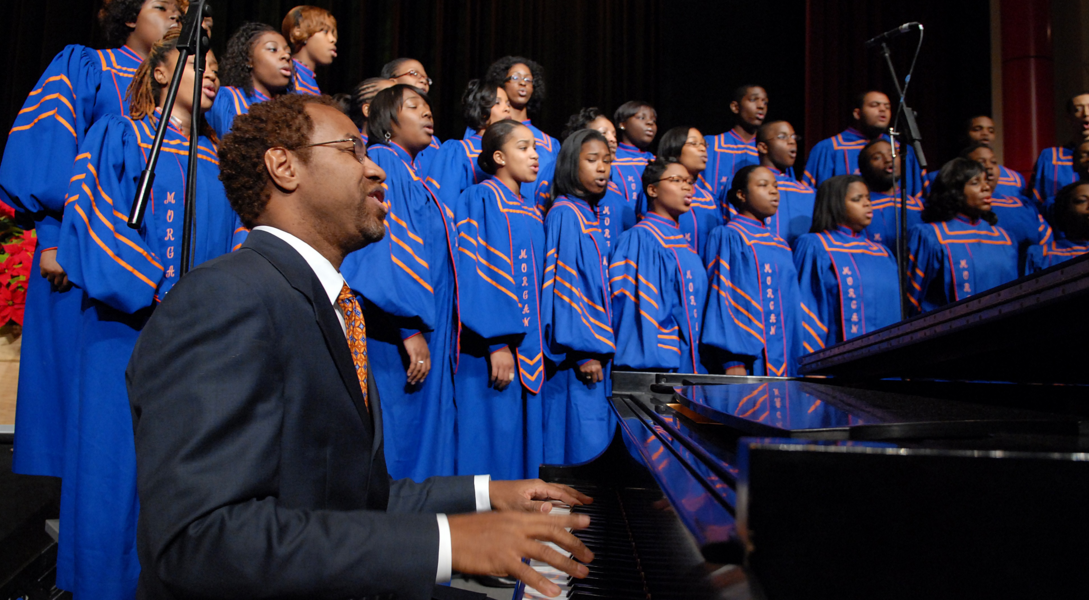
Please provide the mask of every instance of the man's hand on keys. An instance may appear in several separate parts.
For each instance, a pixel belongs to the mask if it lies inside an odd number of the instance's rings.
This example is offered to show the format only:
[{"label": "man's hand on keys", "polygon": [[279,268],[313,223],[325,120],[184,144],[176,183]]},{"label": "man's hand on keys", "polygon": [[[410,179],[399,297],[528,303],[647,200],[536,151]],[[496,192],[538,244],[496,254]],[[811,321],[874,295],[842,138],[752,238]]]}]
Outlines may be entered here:
[{"label": "man's hand on keys", "polygon": [[[559,587],[521,559],[526,558],[547,564],[576,578],[585,578],[589,569],[579,562],[588,563],[593,560],[593,553],[569,530],[586,528],[591,521],[587,515],[560,515],[507,511],[449,516],[453,569],[466,574],[472,574],[515,577],[548,596],[557,596],[561,591]],[[549,542],[571,554],[566,556],[554,547],[550,547]]]}]

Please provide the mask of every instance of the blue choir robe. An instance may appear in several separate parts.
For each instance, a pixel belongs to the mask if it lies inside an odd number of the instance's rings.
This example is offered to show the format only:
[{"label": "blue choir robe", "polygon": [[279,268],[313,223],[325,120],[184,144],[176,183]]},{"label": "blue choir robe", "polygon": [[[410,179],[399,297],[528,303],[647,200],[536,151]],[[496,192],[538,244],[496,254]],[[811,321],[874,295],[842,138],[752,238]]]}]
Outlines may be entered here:
[{"label": "blue choir robe", "polygon": [[[544,381],[543,339],[540,316],[540,287],[544,266],[545,248],[544,220],[533,202],[516,194],[493,177],[466,190],[457,201],[456,214],[459,245],[457,259],[460,276],[460,294],[467,308],[460,312],[464,330],[455,382],[457,390],[457,471],[459,475],[491,474],[493,479],[537,478],[544,451],[542,390]],[[516,362],[516,380],[501,391],[490,385],[490,353],[509,346]]]},{"label": "blue choir robe", "polygon": [[650,212],[634,228],[622,234],[612,256],[608,273],[611,290],[612,323],[617,344],[616,365],[642,371],[662,371],[688,373],[707,373],[700,362],[698,345],[707,289],[706,271],[700,257],[688,243],[677,223]]},{"label": "blue choir robe", "polygon": [[1073,168],[1073,150],[1068,147],[1057,146],[1043,150],[1039,156],[1034,167],[1033,196],[1040,213],[1048,217],[1055,197],[1063,187],[1076,181],[1078,177]]},{"label": "blue choir robe", "polygon": [[205,113],[205,119],[221,139],[229,133],[233,126],[233,122],[238,115],[247,114],[253,104],[269,100],[268,96],[255,89],[253,94],[247,94],[244,89],[230,86],[223,86],[219,90],[211,109]]},{"label": "blue choir robe", "polygon": [[836,229],[800,236],[794,250],[794,261],[799,275],[801,338],[804,351],[810,353],[896,323],[900,320],[900,291],[897,265],[892,253],[884,246],[840,225]]},{"label": "blue choir robe", "polygon": [[620,235],[634,224],[629,218],[634,219],[634,214],[629,214],[626,203],[620,189],[609,181],[605,194],[597,203],[597,209],[604,242],[603,252],[606,256],[610,255]]},{"label": "blue choir robe", "polygon": [[734,174],[744,166],[759,164],[759,159],[755,137],[749,141],[742,140],[732,129],[721,134],[704,136],[708,152],[708,163],[704,173],[711,188],[712,197],[718,198],[730,188]]},{"label": "blue choir robe", "polygon": [[[686,213],[678,217],[678,224],[685,239],[695,252],[697,256],[702,256],[703,251],[711,232],[726,222],[717,201],[710,191],[710,186],[701,173],[693,190],[691,209]],[[641,214],[647,213],[645,209]]]},{"label": "blue choir robe", "polygon": [[610,179],[619,183],[618,187],[624,196],[626,205],[636,207],[636,212],[640,215],[646,212],[646,205],[643,195],[642,174],[647,164],[655,159],[653,153],[641,151],[633,145],[621,142],[618,146],[611,167]]},{"label": "blue choir robe", "polygon": [[72,44],[63,49],[47,67],[15,117],[0,164],[0,199],[15,208],[22,221],[33,221],[38,240],[29,276],[23,329],[17,407],[19,418],[15,425],[15,442],[12,470],[18,474],[61,477],[64,467],[66,420],[72,415],[76,404],[81,293],[78,289],[62,293],[53,290],[49,281],[39,276],[42,251],[57,248],[65,201],[75,157],[89,127],[107,114],[128,114],[125,92],[142,59],[127,46],[103,51]]},{"label": "blue choir robe", "polygon": [[812,225],[813,213],[816,195],[815,189],[803,182],[797,181],[791,174],[780,171],[773,167],[769,167],[776,176],[778,190],[780,195],[779,206],[776,214],[768,218],[767,223],[768,228],[785,241],[793,248],[796,241],[800,236],[808,233]]},{"label": "blue choir robe", "polygon": [[478,158],[481,151],[481,135],[475,133],[461,140],[450,139],[444,142],[432,161],[427,174],[428,183],[435,191],[437,197],[442,203],[456,212],[455,207],[458,199],[464,191],[473,185],[484,182],[490,176],[479,167]]},{"label": "blue choir robe", "polygon": [[416,156],[413,163],[415,171],[426,178],[430,172],[431,166],[437,156],[442,145],[441,141],[433,135],[430,144],[419,152]]},{"label": "blue choir robe", "polygon": [[972,222],[961,215],[949,221],[916,225],[909,231],[908,282],[906,291],[909,311],[912,315],[929,311],[1003,284],[1017,278],[1017,247],[1007,232],[999,226],[993,226],[982,220]]},{"label": "blue choir robe", "polygon": [[615,165],[611,165],[610,170],[610,187],[614,187],[623,200],[622,213],[621,217],[622,225],[621,227],[624,232],[634,226],[637,221],[639,216],[645,212],[645,207],[638,204],[644,200],[641,189],[636,193],[632,193],[625,184],[623,174]]},{"label": "blue choir robe", "polygon": [[1030,248],[1046,243],[1051,238],[1051,228],[1036,211],[1032,206],[1025,203],[1018,197],[1001,197],[996,194],[991,198],[991,209],[998,217],[998,225],[1008,233],[1018,250],[1018,274],[1024,271],[1025,258]]},{"label": "blue choir robe", "polygon": [[1043,244],[1031,246],[1028,250],[1024,273],[1029,275],[1056,265],[1089,252],[1089,242],[1082,240],[1070,240],[1064,237],[1056,237]]},{"label": "blue choir robe", "polygon": [[1008,169],[1004,166],[999,166],[999,179],[993,194],[1005,198],[1015,197],[1023,202],[1027,202],[1031,199],[1026,187],[1023,177],[1015,171]]},{"label": "blue choir robe", "polygon": [[[422,481],[428,477],[455,474],[455,437],[454,372],[457,364],[460,326],[458,289],[454,259],[457,248],[453,211],[439,202],[424,180],[415,172],[408,152],[395,143],[370,145],[369,156],[386,172],[386,237],[346,257],[341,270],[350,287],[361,294],[367,327],[368,356],[382,400],[386,458],[391,476]],[[424,335],[430,351],[431,369],[422,383],[407,385],[407,358],[402,341],[416,335]]]},{"label": "blue choir robe", "polygon": [[322,95],[317,83],[315,72],[299,61],[293,58],[294,74],[292,80],[292,91],[299,94]]},{"label": "blue choir robe", "polygon": [[[855,128],[851,127],[834,137],[819,141],[810,151],[805,170],[805,181],[816,190],[824,180],[837,175],[858,174],[857,159],[862,149],[870,140]],[[907,146],[907,171],[904,178],[909,195],[917,195],[923,191],[923,178],[926,174],[921,171],[913,147]],[[891,143],[888,134],[882,134],[882,138]],[[897,144],[902,148],[903,144]]]},{"label": "blue choir robe", "polygon": [[526,199],[532,198],[538,206],[546,206],[549,201],[555,168],[555,164],[559,153],[560,143],[557,139],[545,133],[531,123],[530,119],[521,122],[531,130],[535,140],[535,148],[538,154],[538,165],[539,169],[536,181],[521,184],[521,195]]},{"label": "blue choir robe", "polygon": [[[154,306],[179,279],[189,141],[175,128],[168,127],[143,225],[136,231],[125,224],[137,189],[137,175],[144,169],[158,119],[157,115],[137,121],[110,114],[97,122],[87,133],[74,164],[56,258],[83,295],[79,338],[78,415],[69,421],[60,513],[62,522],[58,553],[58,576],[63,575],[63,587],[79,597],[102,599],[132,599],[140,568],[135,550],[138,507],[134,440],[124,373],[139,334]],[[198,146],[197,187],[192,255],[194,266],[230,251],[233,230],[237,222],[218,177],[217,147],[201,136]]]},{"label": "blue choir robe", "polygon": [[[612,440],[616,423],[608,401],[611,392],[610,363],[616,348],[612,327],[609,286],[606,274],[608,257],[597,210],[583,199],[561,195],[553,205],[545,219],[546,251],[541,310],[546,361],[546,381],[544,387],[544,459],[547,464],[570,464],[588,461],[603,451]],[[578,366],[590,359],[600,360],[604,373],[604,381],[597,383],[588,383],[578,377]]]},{"label": "blue choir robe", "polygon": [[[868,239],[884,245],[896,256],[899,237],[899,214],[902,203],[900,193],[897,189],[891,193],[871,191],[870,196],[872,212],[872,220],[870,224],[865,230],[865,234]],[[908,207],[905,231],[909,232],[913,226],[922,223],[923,202],[916,196],[908,196]]]},{"label": "blue choir robe", "polygon": [[703,360],[709,371],[721,373],[731,366],[745,365],[752,375],[792,376],[797,374],[797,358],[802,352],[799,336],[799,297],[797,273],[789,245],[759,221],[743,215],[737,215],[728,224],[713,231],[705,250],[704,261],[707,265],[710,289],[703,323],[702,342],[705,346]]}]

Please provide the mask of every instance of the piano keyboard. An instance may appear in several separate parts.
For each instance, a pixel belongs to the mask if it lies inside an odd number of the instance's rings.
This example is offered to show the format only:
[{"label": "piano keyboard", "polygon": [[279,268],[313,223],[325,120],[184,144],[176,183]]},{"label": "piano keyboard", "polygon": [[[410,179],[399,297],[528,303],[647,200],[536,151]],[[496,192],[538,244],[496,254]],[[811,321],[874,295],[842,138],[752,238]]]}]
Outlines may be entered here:
[{"label": "piano keyboard", "polygon": [[[561,588],[561,597],[595,599],[690,599],[708,596],[704,572],[692,570],[704,562],[695,549],[690,538],[658,490],[602,488],[579,484],[579,490],[595,498],[592,505],[569,507],[565,505],[554,505],[553,514],[587,514],[591,519],[590,527],[573,533],[596,554],[586,579],[576,579],[544,563],[531,561],[531,566]],[[514,600],[548,598],[533,588],[521,586],[515,590]],[[553,545],[552,547],[567,556],[571,554]]]}]

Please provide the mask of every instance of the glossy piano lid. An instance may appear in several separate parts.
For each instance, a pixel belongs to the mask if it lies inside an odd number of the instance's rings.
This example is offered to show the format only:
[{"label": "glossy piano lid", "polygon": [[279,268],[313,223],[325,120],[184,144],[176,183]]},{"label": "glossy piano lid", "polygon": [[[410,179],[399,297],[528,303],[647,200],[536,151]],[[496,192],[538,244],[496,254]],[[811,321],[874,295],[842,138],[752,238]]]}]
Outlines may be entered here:
[{"label": "glossy piano lid", "polygon": [[744,435],[767,437],[802,438],[812,440],[891,440],[902,438],[928,438],[955,437],[1003,432],[1042,433],[1076,433],[1076,418],[1022,409],[980,405],[967,402],[874,390],[852,389],[800,379],[766,379],[756,382],[693,385],[675,388],[674,399],[684,407],[714,422],[734,428]]},{"label": "glossy piano lid", "polygon": [[810,384],[789,380],[772,382],[740,383],[729,385],[696,385],[676,389],[676,393],[683,406],[716,422],[732,426],[750,434],[788,437],[803,433],[811,439],[845,439],[849,427],[878,422],[880,418],[862,411],[851,411],[832,404],[815,391]]}]

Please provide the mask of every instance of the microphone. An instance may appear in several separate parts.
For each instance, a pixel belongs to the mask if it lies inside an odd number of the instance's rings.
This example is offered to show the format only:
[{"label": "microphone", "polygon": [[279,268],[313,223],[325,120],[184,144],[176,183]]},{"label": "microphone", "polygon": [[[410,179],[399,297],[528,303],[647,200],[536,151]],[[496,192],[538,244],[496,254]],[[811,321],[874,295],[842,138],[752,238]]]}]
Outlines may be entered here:
[{"label": "microphone", "polygon": [[923,30],[923,24],[916,22],[910,22],[883,33],[865,42],[865,47],[870,48],[885,42],[914,29],[921,31]]}]

